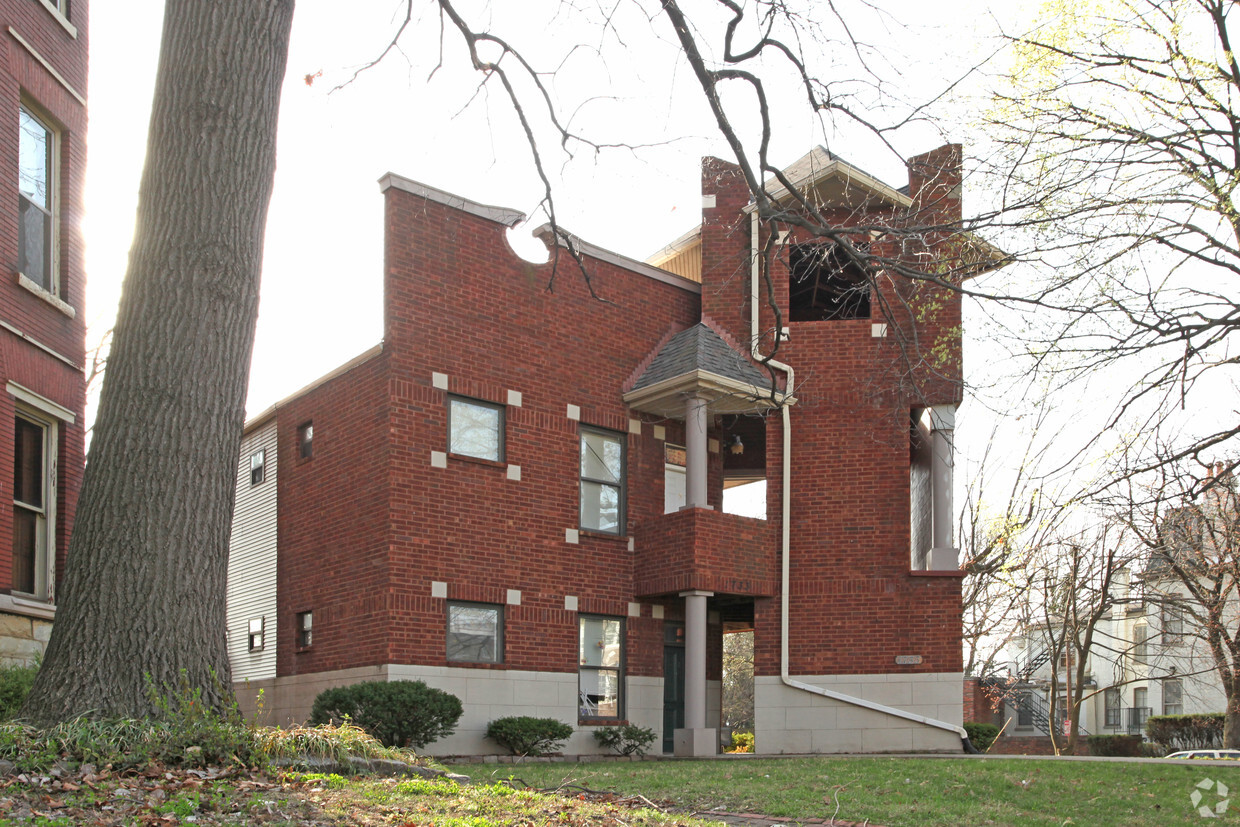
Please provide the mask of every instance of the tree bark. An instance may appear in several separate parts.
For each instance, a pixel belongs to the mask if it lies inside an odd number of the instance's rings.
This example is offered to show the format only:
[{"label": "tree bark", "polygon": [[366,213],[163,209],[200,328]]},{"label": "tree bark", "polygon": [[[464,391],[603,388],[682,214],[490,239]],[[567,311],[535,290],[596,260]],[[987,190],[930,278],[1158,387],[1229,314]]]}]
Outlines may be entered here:
[{"label": "tree bark", "polygon": [[208,704],[218,705],[230,691],[225,628],[226,568],[237,459],[256,316],[265,223],[274,172],[277,116],[294,6],[293,0],[168,0],[136,230],[51,640],[23,715],[43,725],[77,716],[140,716],[153,711],[148,684],[178,686],[182,675]]}]

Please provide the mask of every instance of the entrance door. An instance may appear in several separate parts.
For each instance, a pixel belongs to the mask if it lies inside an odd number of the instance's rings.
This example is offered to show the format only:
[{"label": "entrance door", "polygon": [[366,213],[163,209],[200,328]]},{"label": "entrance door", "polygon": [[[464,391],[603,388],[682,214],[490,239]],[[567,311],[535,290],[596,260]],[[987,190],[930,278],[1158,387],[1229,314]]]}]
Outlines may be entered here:
[{"label": "entrance door", "polygon": [[666,622],[665,628],[664,665],[663,673],[664,683],[664,702],[663,753],[670,753],[674,752],[674,731],[685,726],[685,668],[684,625],[680,622]]}]

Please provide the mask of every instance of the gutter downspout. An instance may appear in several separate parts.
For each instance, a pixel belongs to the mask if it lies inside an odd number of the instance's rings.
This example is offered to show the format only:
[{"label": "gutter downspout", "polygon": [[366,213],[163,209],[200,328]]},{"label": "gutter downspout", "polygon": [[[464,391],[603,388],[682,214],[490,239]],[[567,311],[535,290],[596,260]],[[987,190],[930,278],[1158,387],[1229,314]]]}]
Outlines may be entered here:
[{"label": "gutter downspout", "polygon": [[[781,408],[783,439],[781,479],[781,611],[780,678],[785,686],[884,714],[952,732],[960,737],[966,752],[976,753],[963,727],[793,679],[789,674],[789,629],[790,607],[789,591],[790,571],[790,527],[791,427],[789,406],[785,403]],[[750,309],[751,317],[751,354],[754,359],[786,374],[785,395],[790,395],[794,387],[794,371],[791,365],[763,357],[760,352],[759,327],[759,287],[760,277],[759,254],[759,219],[757,209],[751,211],[751,281]]]}]

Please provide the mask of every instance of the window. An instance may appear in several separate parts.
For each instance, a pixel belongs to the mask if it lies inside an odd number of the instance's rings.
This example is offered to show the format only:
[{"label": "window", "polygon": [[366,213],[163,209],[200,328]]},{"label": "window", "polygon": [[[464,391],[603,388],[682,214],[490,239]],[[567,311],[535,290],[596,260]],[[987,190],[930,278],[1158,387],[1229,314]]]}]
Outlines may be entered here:
[{"label": "window", "polygon": [[46,599],[51,597],[51,572],[56,498],[50,460],[56,443],[56,426],[54,421],[20,411],[15,418],[13,498],[14,507],[12,591]]},{"label": "window", "polygon": [[55,261],[56,245],[55,206],[57,137],[55,131],[23,105],[19,111],[19,168],[18,183],[19,197],[18,210],[19,230],[18,271],[41,289],[53,294],[57,292]]},{"label": "window", "polygon": [[1144,664],[1148,663],[1148,627],[1146,623],[1139,623],[1134,625],[1133,630],[1133,662],[1139,664]]},{"label": "window", "polygon": [[1105,690],[1105,721],[1104,725],[1107,727],[1117,727],[1121,726],[1121,691],[1117,688],[1109,688]]},{"label": "window", "polygon": [[504,457],[504,408],[499,405],[451,396],[448,400],[448,453],[498,462],[502,462]]},{"label": "window", "polygon": [[624,437],[614,432],[583,428],[580,435],[580,528],[616,534],[624,534],[624,484],[625,462]]},{"label": "window", "polygon": [[257,485],[263,482],[265,478],[265,449],[252,454],[250,458],[250,480],[252,486]]},{"label": "window", "polygon": [[[871,286],[864,269],[836,244],[800,244],[791,247],[789,255],[789,320],[794,322],[832,320],[867,319],[871,318]],[[867,245],[857,245],[860,252],[865,253]]]},{"label": "window", "polygon": [[619,719],[623,717],[622,693],[623,673],[623,623],[621,619],[593,616],[579,616],[579,716],[584,719]]},{"label": "window", "polygon": [[302,649],[310,647],[313,641],[313,611],[307,611],[296,614],[296,644],[298,649]]},{"label": "window", "polygon": [[248,626],[248,650],[251,652],[262,651],[264,647],[264,639],[265,617],[250,620]]},{"label": "window", "polygon": [[313,422],[306,422],[298,427],[297,433],[298,447],[298,456],[302,459],[308,459],[313,457]]},{"label": "window", "polygon": [[446,653],[448,661],[483,663],[503,663],[503,610],[501,606],[485,604],[448,602]]},{"label": "window", "polygon": [[1164,605],[1161,611],[1161,617],[1163,641],[1166,644],[1173,644],[1178,642],[1184,633],[1183,613],[1180,607],[1172,605]]},{"label": "window", "polygon": [[1182,684],[1180,680],[1162,680],[1163,702],[1163,715],[1183,715],[1182,690]]}]

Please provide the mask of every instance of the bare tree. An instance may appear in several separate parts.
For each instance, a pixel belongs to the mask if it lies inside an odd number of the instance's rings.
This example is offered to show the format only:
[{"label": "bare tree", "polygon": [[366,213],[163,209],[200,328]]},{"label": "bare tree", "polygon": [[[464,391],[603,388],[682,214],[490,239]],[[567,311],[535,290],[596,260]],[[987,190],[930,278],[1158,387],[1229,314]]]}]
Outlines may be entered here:
[{"label": "bare tree", "polygon": [[1148,550],[1149,561],[1145,575],[1146,592],[1153,604],[1164,610],[1164,625],[1175,624],[1174,636],[1198,645],[1217,675],[1226,699],[1224,740],[1226,748],[1240,748],[1240,509],[1235,478],[1225,463],[1194,467],[1183,462],[1164,465],[1141,486],[1132,485],[1124,502],[1127,519]]},{"label": "bare tree", "polygon": [[[978,218],[994,240],[1023,265],[1009,269],[1008,276],[1034,287],[1026,296],[1043,299],[1042,323],[1021,321],[1011,327],[1012,348],[1028,355],[1031,374],[1046,380],[1051,393],[1071,393],[1108,367],[1120,367],[1110,418],[1088,436],[1090,445],[1110,451],[1115,433],[1139,433],[1211,402],[1208,385],[1225,379],[1236,360],[1231,334],[1240,324],[1236,274],[1240,272],[1240,216],[1234,194],[1240,175],[1240,70],[1233,51],[1231,17],[1238,7],[1230,0],[1121,0],[1041,23],[1028,34],[1010,36],[1012,63],[993,105],[988,131],[996,150],[982,167],[993,208]],[[1233,443],[1240,430],[1234,411],[1198,419],[1170,451],[1131,465],[1126,474]]]}]

